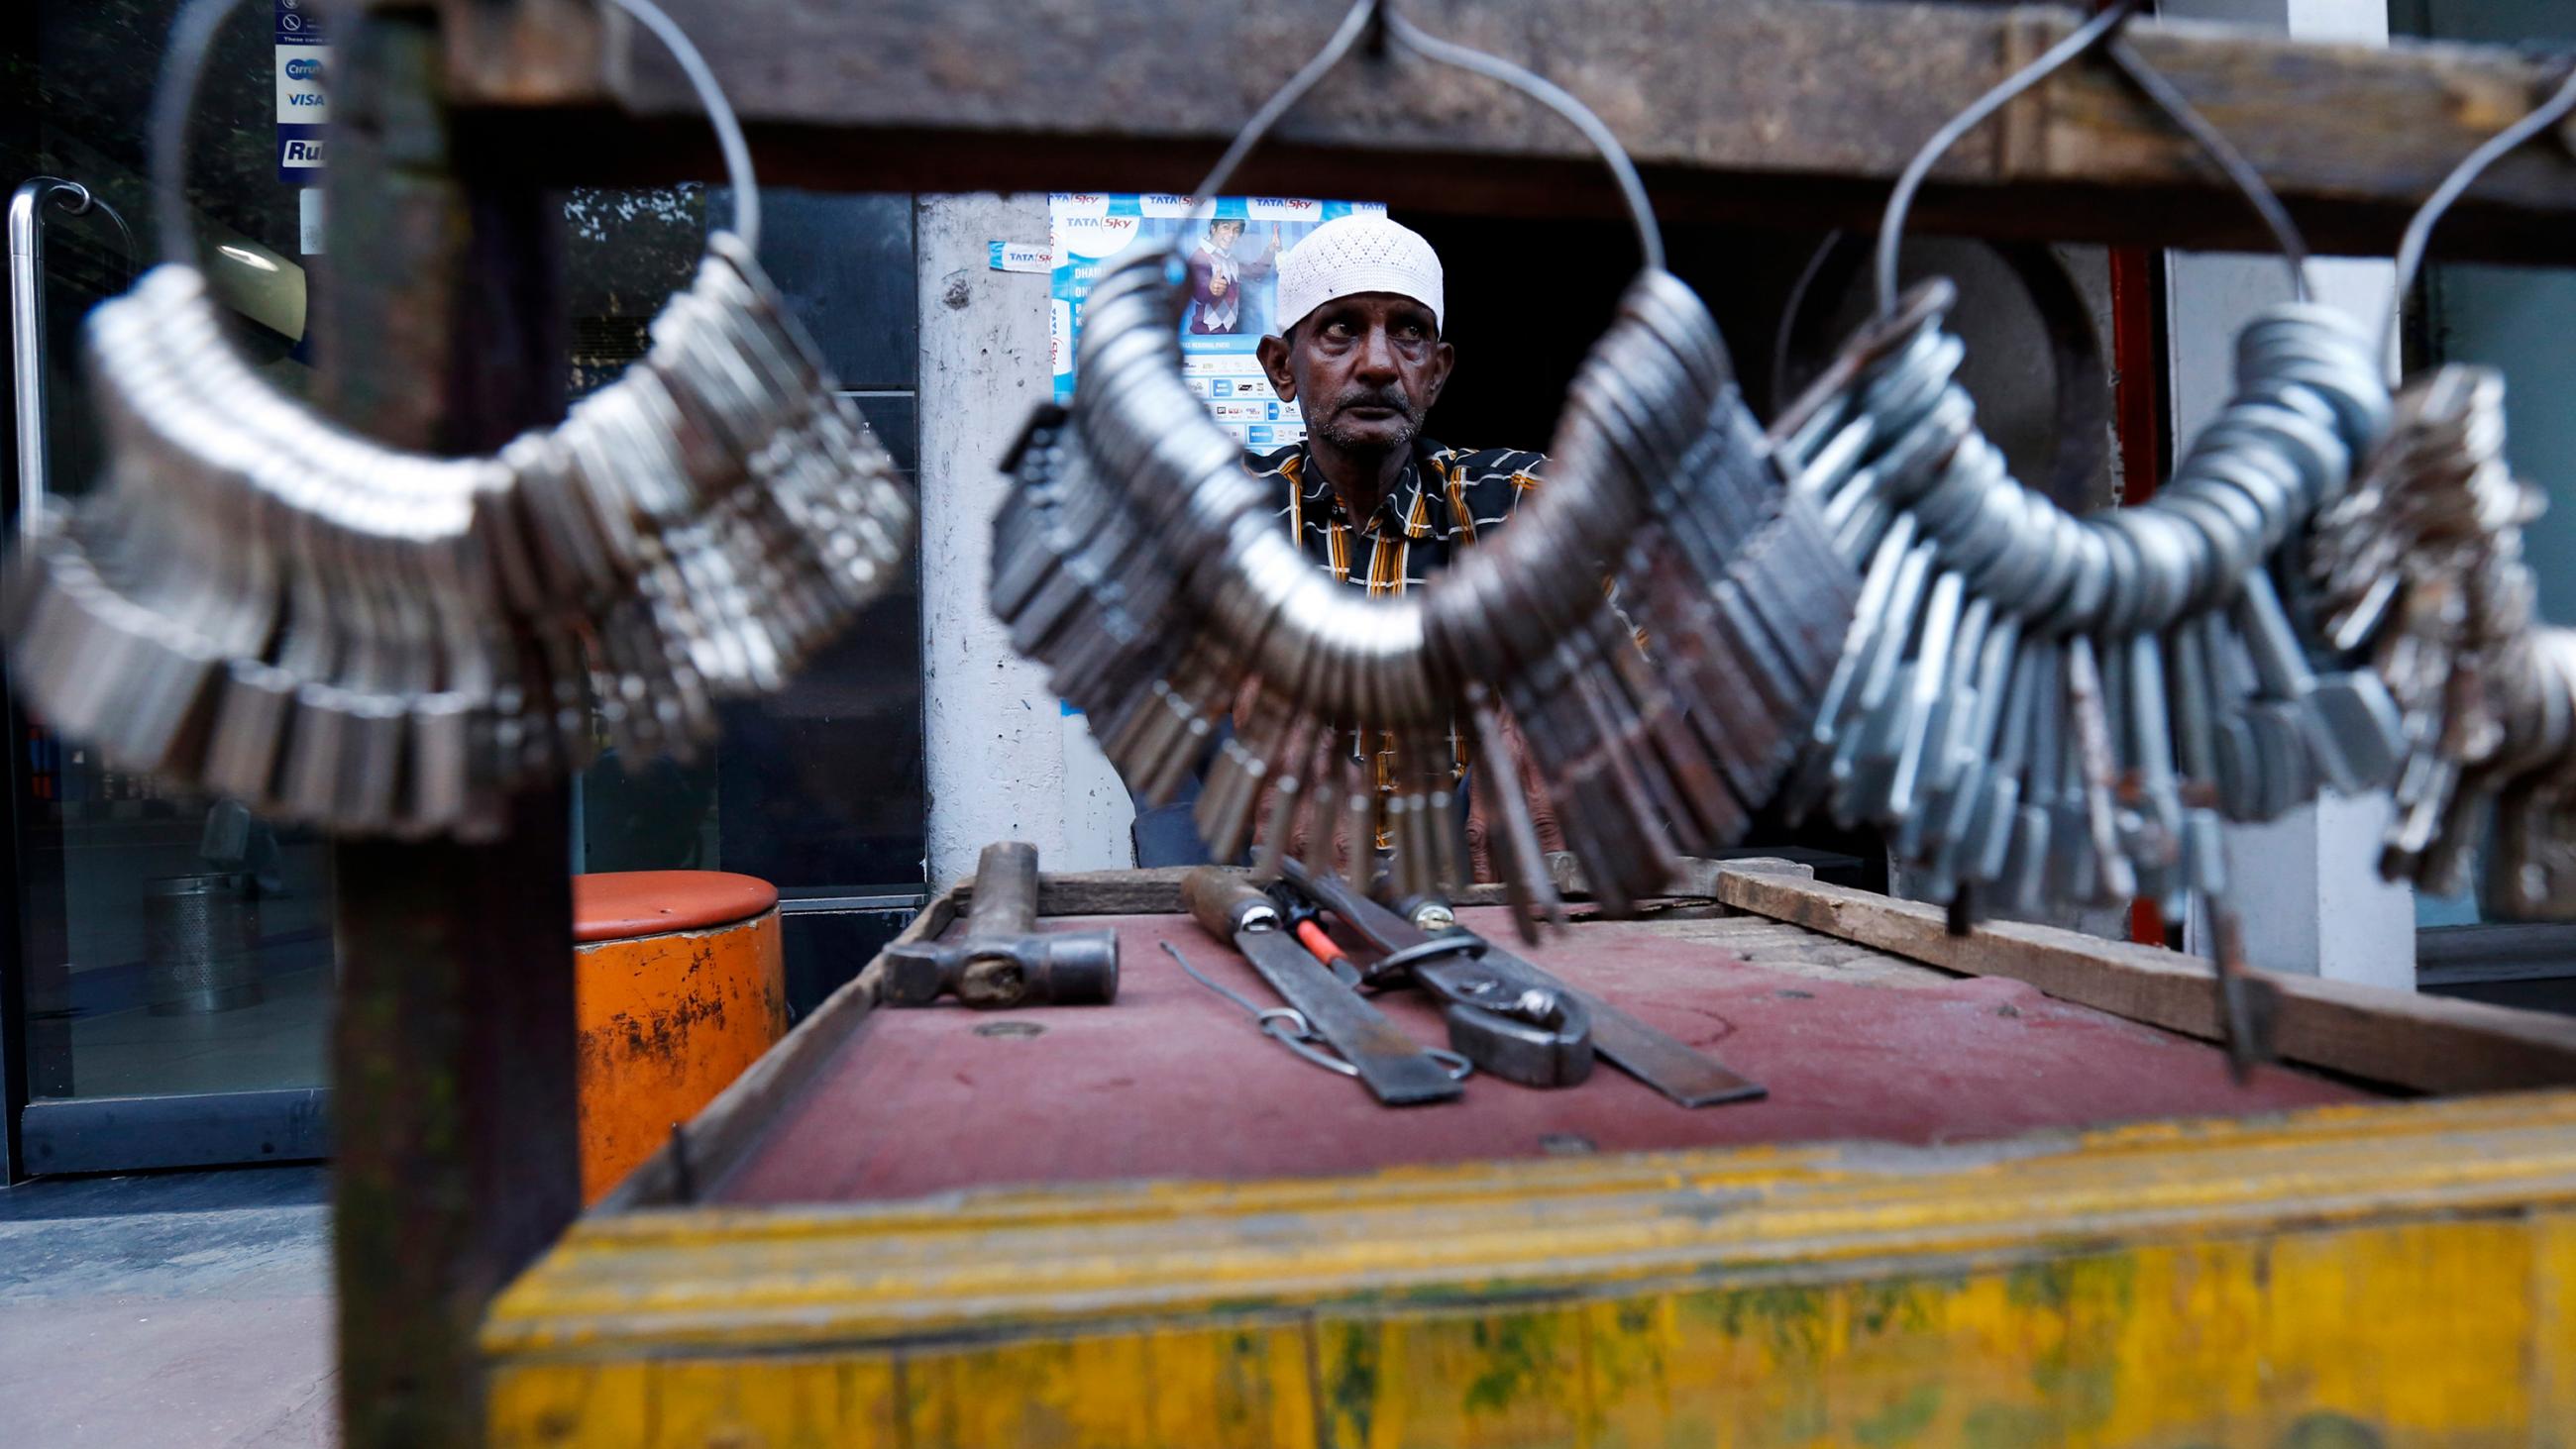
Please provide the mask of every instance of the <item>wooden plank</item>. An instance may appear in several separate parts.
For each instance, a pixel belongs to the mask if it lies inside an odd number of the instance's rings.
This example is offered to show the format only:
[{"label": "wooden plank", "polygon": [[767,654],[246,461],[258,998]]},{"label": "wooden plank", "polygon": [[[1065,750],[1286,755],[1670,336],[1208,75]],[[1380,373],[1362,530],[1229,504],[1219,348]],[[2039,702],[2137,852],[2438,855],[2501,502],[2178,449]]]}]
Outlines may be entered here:
[{"label": "wooden plank", "polygon": [[[353,839],[334,844],[336,998],[333,1029],[333,1245],[341,1441],[355,1448],[479,1444],[486,1422],[474,1332],[489,1298],[553,1241],[580,1210],[568,791],[557,781],[514,799],[505,838],[493,844]],[[334,54],[344,107],[330,175],[328,260],[316,309],[321,403],[336,418],[391,445],[453,455],[485,452],[560,415],[565,377],[558,199],[523,179],[479,171],[452,150],[439,98],[440,36],[426,11],[371,16]]]},{"label": "wooden plank", "polygon": [[1738,956],[1748,965],[1786,975],[1863,986],[1914,989],[1936,987],[1959,979],[1959,975],[1817,932],[1756,916],[1733,915],[1705,920],[1651,921],[1630,924],[1627,928],[1717,946]]},{"label": "wooden plank", "polygon": [[[1079,872],[1040,873],[1039,908],[1042,917],[1097,915],[1172,914],[1181,913],[1180,882],[1188,866]],[[1670,896],[1639,905],[1648,909],[1668,909],[1677,904],[1714,901],[1716,861],[1685,859]],[[1769,857],[1749,857],[1723,863],[1728,869],[1775,872],[1811,879],[1814,870],[1805,864]],[[1455,894],[1452,903],[1462,906],[1493,906],[1507,903],[1506,889],[1497,883],[1470,884]],[[1586,890],[1572,856],[1560,854],[1550,860],[1561,889],[1580,896]],[[971,914],[974,878],[965,875],[953,883],[945,893],[958,914]]]},{"label": "wooden plank", "polygon": [[[1040,1335],[970,1333],[896,1354],[830,1350],[855,1367],[899,1356],[901,1423],[847,1422],[836,1435],[690,1438],[688,1444],[1015,1445],[1120,1449],[1280,1446],[1839,1445],[1956,1449],[2054,1445],[2562,1445],[2563,1403],[2541,1389],[2565,1368],[2563,1327],[2549,1311],[2569,1290],[2567,1258],[2545,1252],[2549,1217],[2443,1217],[2410,1209],[2403,1219],[2305,1224],[2290,1214],[2261,1235],[2150,1240],[2074,1238],[2037,1251],[1799,1263],[1785,1270],[1642,1279],[1609,1271],[1581,1291],[1510,1300],[1481,1283],[1324,1310],[1303,1337],[1294,1326],[1165,1330],[1109,1319]],[[566,1391],[538,1422],[544,1436],[495,1433],[499,1443],[628,1447],[645,1441],[617,1405]],[[678,1342],[659,1351],[657,1380],[693,1365],[690,1393],[721,1404],[770,1376],[764,1359]],[[577,1364],[538,1359],[521,1375],[570,1381]],[[1212,1347],[1174,1355],[1166,1345],[1195,1339]]]},{"label": "wooden plank", "polygon": [[[674,1138],[674,1146],[643,1163],[593,1208],[594,1213],[613,1214],[640,1208],[684,1204],[721,1181],[737,1166],[780,1110],[855,1031],[878,1002],[882,952],[856,978],[844,984],[723,1091]],[[955,891],[937,893],[890,945],[939,936],[959,915]]]},{"label": "wooden plank", "polygon": [[[1341,0],[1221,7],[1190,0],[896,0],[863,6],[668,0],[752,125],[767,180],[859,190],[1185,190],[1296,60],[1312,52],[1345,11]],[[2074,8],[1831,0],[1408,0],[1408,15],[1430,30],[1531,64],[1591,104],[1633,150],[1667,215],[1783,224],[1868,224],[1905,159],[1947,116],[2081,20]],[[2135,26],[2136,45],[2262,168],[2324,249],[2388,254],[2409,210],[2460,157],[2534,104],[2558,69],[2504,47],[2400,42],[2384,48],[2299,42],[2247,30],[2176,22]],[[1248,192],[1398,198],[1408,206],[1483,213],[1614,211],[1613,192],[1570,128],[1479,78],[1401,58],[1351,61],[1287,119],[1239,181]],[[1987,234],[2209,247],[2258,243],[2245,207],[2195,151],[2105,66],[2083,64],[2038,87],[1955,151],[1923,209],[1924,225]],[[439,0],[476,28],[451,77],[460,103],[488,108],[476,137],[526,164],[583,181],[620,166],[713,172],[703,119],[674,65],[633,28],[540,25],[564,0]],[[2495,167],[2442,235],[2446,250],[2549,258],[2563,255],[2563,219],[2576,209],[2576,165],[2561,147],[2534,145]]]},{"label": "wooden plank", "polygon": [[[1985,922],[1967,936],[1951,936],[1941,907],[1825,884],[1729,870],[1719,880],[1721,899],[1728,905],[1952,970],[2022,980],[2055,997],[2213,1041],[2219,1030],[2208,965],[2193,957],[2047,926],[2009,922]],[[2276,1038],[2282,1058],[2398,1087],[2440,1093],[2497,1091],[2576,1083],[2576,1019],[2305,976],[2272,975],[2281,993]]]},{"label": "wooden plank", "polygon": [[[1718,1287],[1897,1279],[1975,1264],[2043,1264],[2071,1251],[2250,1241],[2332,1228],[2531,1219],[2576,1201],[2576,1093],[2328,1108],[2279,1116],[2175,1122],[1923,1148],[1851,1143],[1409,1167],[1379,1174],[1261,1181],[1116,1183],[808,1209],[699,1209],[588,1219],[494,1306],[481,1342],[501,1362],[747,1354],[934,1352],[958,1345],[1515,1305],[1565,1298],[1631,1296],[1685,1283]],[[2503,1288],[2506,1280],[2479,1271],[2472,1294]]]}]

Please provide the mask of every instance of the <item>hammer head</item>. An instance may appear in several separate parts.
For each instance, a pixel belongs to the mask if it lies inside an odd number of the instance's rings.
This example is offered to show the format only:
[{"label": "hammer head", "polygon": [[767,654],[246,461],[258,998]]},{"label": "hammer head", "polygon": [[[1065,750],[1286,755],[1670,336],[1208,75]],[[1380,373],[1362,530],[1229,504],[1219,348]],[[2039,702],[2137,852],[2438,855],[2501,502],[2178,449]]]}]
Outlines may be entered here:
[{"label": "hammer head", "polygon": [[895,1004],[920,1005],[951,993],[972,1008],[999,1009],[1036,1005],[1108,1004],[1115,999],[1118,982],[1118,945],[1113,930],[985,936],[947,943],[913,943],[888,949],[884,999]]}]

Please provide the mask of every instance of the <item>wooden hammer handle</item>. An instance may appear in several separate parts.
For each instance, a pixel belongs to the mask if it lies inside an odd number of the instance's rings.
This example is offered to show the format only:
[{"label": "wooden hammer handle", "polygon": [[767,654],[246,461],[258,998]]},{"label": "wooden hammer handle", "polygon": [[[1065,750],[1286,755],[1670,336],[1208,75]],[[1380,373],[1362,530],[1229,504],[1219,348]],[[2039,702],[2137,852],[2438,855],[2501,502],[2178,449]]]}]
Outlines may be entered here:
[{"label": "wooden hammer handle", "polygon": [[1279,914],[1265,895],[1240,874],[1214,866],[1199,866],[1186,873],[1180,886],[1184,904],[1198,924],[1217,941],[1230,945],[1248,920],[1265,914],[1275,926]]}]

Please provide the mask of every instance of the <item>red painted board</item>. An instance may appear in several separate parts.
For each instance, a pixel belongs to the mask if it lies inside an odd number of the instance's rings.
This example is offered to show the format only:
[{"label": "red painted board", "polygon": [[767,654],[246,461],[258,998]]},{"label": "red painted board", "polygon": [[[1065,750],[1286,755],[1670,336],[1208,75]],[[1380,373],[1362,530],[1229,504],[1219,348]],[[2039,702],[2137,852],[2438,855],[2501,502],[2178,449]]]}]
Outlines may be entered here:
[{"label": "red painted board", "polygon": [[[1684,1110],[1602,1062],[1588,1083],[1548,1092],[1475,1076],[1460,1101],[1400,1109],[1379,1108],[1358,1083],[1303,1063],[1258,1033],[1237,1008],[1185,976],[1155,942],[1176,943],[1203,972],[1266,1006],[1273,999],[1245,961],[1180,915],[1047,922],[1052,929],[1113,925],[1121,932],[1121,992],[1115,1005],[983,1013],[952,1005],[875,1011],[717,1193],[719,1201],[766,1204],[894,1199],[984,1186],[1167,1177],[1242,1179],[1546,1154],[1845,1140],[1930,1144],[2161,1117],[2235,1115],[2369,1098],[2367,1092],[2286,1069],[2265,1069],[2243,1090],[2231,1084],[2219,1050],[1989,977],[1913,989],[1846,985],[1749,966],[1720,948],[1612,925],[1587,925],[1526,954],[1771,1088],[1763,1102]],[[1427,1045],[1446,1044],[1436,1013],[1409,992],[1378,998],[1395,1021]],[[1466,911],[1468,924],[1500,941],[1510,930],[1499,911]]]}]

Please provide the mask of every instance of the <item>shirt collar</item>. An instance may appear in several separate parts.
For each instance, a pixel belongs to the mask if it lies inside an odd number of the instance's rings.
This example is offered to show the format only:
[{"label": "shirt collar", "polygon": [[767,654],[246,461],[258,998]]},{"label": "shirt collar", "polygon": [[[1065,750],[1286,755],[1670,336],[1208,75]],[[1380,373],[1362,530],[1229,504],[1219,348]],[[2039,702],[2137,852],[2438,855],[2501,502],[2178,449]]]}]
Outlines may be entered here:
[{"label": "shirt collar", "polygon": [[[1407,514],[1426,479],[1434,470],[1433,458],[1440,446],[1417,434],[1404,467],[1380,501],[1373,517],[1358,524],[1363,533],[1397,535],[1403,532]],[[1338,492],[1333,489],[1314,462],[1310,448],[1302,439],[1297,446],[1301,476],[1308,480],[1309,497],[1320,495],[1323,505],[1322,522],[1350,522]]]}]

